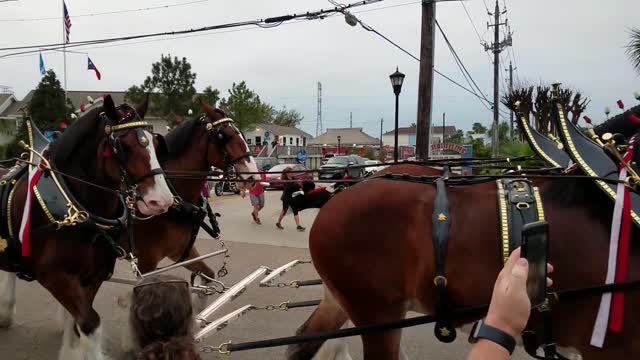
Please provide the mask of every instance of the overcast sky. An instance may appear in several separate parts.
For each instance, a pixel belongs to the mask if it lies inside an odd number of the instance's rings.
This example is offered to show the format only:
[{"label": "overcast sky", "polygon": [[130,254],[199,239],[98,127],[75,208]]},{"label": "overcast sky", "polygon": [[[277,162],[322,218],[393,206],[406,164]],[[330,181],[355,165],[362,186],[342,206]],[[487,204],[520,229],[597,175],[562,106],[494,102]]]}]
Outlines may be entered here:
[{"label": "overcast sky", "polygon": [[[349,27],[340,15],[320,21],[295,22],[271,29],[258,28],[171,40],[78,50],[87,52],[103,76],[101,82],[87,69],[87,55],[70,53],[67,57],[68,90],[122,91],[143,81],[150,71],[150,66],[162,53],[187,57],[197,75],[196,88],[200,91],[210,84],[226,95],[231,83],[243,80],[265,100],[278,108],[285,106],[299,111],[305,116],[300,128],[316,135],[317,81],[323,82],[323,128],[349,127],[349,113],[353,112],[353,125],[375,136],[379,134],[380,118],[384,118],[384,132],[393,129],[394,97],[388,76],[398,67],[406,76],[400,100],[400,126],[407,126],[416,121],[418,62],[362,27]],[[622,99],[629,105],[635,103],[632,93],[640,88],[637,76],[624,53],[630,28],[637,24],[640,5],[639,0],[506,0],[509,22],[513,31],[513,48],[502,56],[505,62],[515,59],[517,80],[550,82],[556,80],[577,88],[593,99],[588,110],[592,119],[602,119],[605,105],[615,109],[615,100]],[[108,2],[66,0],[72,22],[71,41],[77,41],[192,28],[229,22],[249,20],[329,7],[327,0],[206,0],[172,8],[110,15],[81,17],[76,15],[190,2],[194,0],[112,0]],[[4,47],[62,42],[62,20],[12,22],[5,20],[61,16],[61,0],[20,0],[15,2],[0,2],[0,48]],[[465,65],[487,97],[492,99],[493,75],[492,65],[460,2],[437,4],[437,18]],[[417,56],[419,52],[421,9],[418,0],[386,0],[379,3],[354,9],[355,15]],[[433,119],[441,122],[443,112],[447,112],[447,123],[466,130],[475,122],[490,125],[493,116],[476,98],[436,74]],[[11,86],[19,99],[36,86],[40,78],[37,53],[25,56],[0,59],[0,85]],[[440,34],[436,34],[436,68],[462,84],[466,84]],[[482,38],[488,41],[493,38],[483,0],[469,0],[465,3]],[[45,66],[62,75],[62,53],[43,53]],[[492,0],[484,0],[492,11],[495,4]],[[394,5],[402,6],[370,11]]]}]

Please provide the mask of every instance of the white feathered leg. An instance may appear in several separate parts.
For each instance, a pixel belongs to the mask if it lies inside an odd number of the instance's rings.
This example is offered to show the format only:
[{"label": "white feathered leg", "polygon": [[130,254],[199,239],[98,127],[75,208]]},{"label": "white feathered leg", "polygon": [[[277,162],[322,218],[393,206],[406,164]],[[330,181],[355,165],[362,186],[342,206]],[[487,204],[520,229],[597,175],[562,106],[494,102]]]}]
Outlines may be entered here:
[{"label": "white feathered leg", "polygon": [[0,271],[0,328],[8,328],[12,323],[15,312],[15,291],[16,277],[15,273]]},{"label": "white feathered leg", "polygon": [[[70,315],[65,320],[63,339],[59,355],[59,360],[105,360],[101,351],[101,343],[102,329],[100,325],[94,330],[92,334],[84,334],[80,328],[76,326],[75,321]],[[76,331],[81,335],[78,337],[75,331]]]}]

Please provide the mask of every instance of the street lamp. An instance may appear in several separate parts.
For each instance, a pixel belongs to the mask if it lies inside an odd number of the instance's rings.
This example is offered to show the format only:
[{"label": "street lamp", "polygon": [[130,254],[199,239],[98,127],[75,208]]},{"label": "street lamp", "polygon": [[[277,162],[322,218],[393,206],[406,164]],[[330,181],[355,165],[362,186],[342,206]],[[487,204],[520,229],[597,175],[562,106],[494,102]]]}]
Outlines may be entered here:
[{"label": "street lamp", "polygon": [[338,145],[337,149],[338,155],[340,155],[340,151],[341,137],[339,134],[337,137]]},{"label": "street lamp", "polygon": [[396,99],[395,106],[395,123],[394,146],[394,162],[398,163],[398,122],[399,94],[400,94],[405,75],[399,72],[397,67],[395,72],[389,76],[390,78]]}]

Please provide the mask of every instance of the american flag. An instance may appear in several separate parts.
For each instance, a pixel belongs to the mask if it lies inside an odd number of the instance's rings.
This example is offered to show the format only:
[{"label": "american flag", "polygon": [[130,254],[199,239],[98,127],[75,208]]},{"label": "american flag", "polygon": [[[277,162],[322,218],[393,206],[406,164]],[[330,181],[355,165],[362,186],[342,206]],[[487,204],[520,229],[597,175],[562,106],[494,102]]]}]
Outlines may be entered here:
[{"label": "american flag", "polygon": [[67,4],[63,1],[64,18],[65,36],[65,44],[69,43],[69,39],[70,29],[72,25],[69,15],[66,5]]}]

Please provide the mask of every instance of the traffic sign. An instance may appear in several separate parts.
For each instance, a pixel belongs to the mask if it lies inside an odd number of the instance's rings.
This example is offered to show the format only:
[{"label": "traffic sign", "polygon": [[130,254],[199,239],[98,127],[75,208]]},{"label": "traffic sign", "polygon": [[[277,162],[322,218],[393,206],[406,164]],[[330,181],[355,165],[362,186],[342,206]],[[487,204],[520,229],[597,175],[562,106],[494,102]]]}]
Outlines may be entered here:
[{"label": "traffic sign", "polygon": [[305,149],[300,149],[297,154],[297,161],[300,163],[304,163],[307,159],[307,154]]},{"label": "traffic sign", "polygon": [[271,135],[269,131],[265,131],[264,136],[265,139],[269,139]]}]

